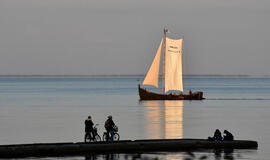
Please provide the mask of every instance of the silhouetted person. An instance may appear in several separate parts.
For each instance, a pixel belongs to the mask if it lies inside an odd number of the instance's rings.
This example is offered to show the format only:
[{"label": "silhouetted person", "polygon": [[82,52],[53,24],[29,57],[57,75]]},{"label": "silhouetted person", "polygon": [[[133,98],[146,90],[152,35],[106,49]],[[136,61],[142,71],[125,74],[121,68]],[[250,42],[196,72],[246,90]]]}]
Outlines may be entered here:
[{"label": "silhouetted person", "polygon": [[111,136],[111,141],[113,141],[114,133],[114,128],[115,124],[113,120],[112,121],[112,116],[110,116],[112,115],[108,116],[108,119],[105,121],[105,125],[104,126],[107,132],[107,141],[110,133]]},{"label": "silhouetted person", "polygon": [[222,141],[222,137],[221,133],[219,129],[216,129],[214,133],[214,135],[213,139],[216,141]]},{"label": "silhouetted person", "polygon": [[93,136],[93,127],[94,123],[92,121],[91,116],[87,116],[89,117],[85,120],[85,133],[90,135],[90,138],[94,137]]},{"label": "silhouetted person", "polygon": [[211,141],[222,141],[222,136],[220,131],[218,130],[220,129],[216,129],[214,133],[214,136],[212,137],[208,137],[208,140]]},{"label": "silhouetted person", "polygon": [[228,131],[226,130],[224,130],[223,134],[224,132],[224,141],[233,141],[234,139],[233,135]]}]

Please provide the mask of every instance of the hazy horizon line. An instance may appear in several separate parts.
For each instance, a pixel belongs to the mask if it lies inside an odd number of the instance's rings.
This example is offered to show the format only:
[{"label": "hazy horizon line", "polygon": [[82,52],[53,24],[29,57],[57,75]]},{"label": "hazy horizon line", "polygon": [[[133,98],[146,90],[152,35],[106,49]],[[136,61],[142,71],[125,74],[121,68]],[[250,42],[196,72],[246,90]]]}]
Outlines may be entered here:
[{"label": "hazy horizon line", "polygon": [[[115,74],[107,75],[109,74],[103,75],[88,75],[64,74],[26,74],[22,75],[16,74],[11,74],[9,75],[0,75],[0,77],[125,77],[146,76],[143,74]],[[227,74],[229,75],[223,74],[200,74],[202,75],[196,74],[187,74],[182,76],[205,77],[270,77],[270,75],[244,75],[238,74],[240,75]]]}]

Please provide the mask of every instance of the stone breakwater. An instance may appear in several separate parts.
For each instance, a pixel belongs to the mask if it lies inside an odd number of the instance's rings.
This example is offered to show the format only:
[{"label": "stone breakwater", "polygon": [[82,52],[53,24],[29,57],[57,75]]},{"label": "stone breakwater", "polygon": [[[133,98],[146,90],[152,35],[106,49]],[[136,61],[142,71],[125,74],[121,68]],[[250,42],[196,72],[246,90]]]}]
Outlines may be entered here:
[{"label": "stone breakwater", "polygon": [[154,140],[124,140],[116,142],[104,142],[82,143],[83,142],[74,143],[70,142],[66,143],[43,143],[27,144],[5,145],[0,145],[0,158],[7,158],[26,157],[61,156],[74,155],[78,155],[100,153],[123,153],[136,152],[159,151],[178,151],[185,150],[208,149],[257,149],[258,145],[256,141],[245,140],[223,141],[210,141],[203,139],[156,139]]}]

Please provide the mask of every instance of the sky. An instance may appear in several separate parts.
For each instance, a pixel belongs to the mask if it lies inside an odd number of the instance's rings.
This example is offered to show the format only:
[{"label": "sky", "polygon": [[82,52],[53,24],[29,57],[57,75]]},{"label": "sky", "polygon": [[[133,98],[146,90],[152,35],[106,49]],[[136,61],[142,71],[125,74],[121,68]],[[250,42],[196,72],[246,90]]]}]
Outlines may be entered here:
[{"label": "sky", "polygon": [[162,36],[162,31],[165,26],[173,33],[177,33],[184,36],[183,49],[183,69],[185,75],[239,75],[270,76],[270,22],[269,18],[270,12],[270,0],[264,0],[107,0],[0,0],[0,75],[145,75],[154,57]]}]

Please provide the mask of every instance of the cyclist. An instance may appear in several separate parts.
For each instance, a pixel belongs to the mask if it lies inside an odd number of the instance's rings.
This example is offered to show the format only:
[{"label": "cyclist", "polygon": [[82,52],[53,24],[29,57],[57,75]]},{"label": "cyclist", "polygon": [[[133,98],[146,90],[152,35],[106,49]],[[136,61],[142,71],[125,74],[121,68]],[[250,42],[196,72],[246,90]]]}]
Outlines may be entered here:
[{"label": "cyclist", "polygon": [[112,117],[113,116],[109,115],[107,120],[105,121],[105,125],[104,126],[107,132],[107,141],[110,133],[111,136],[111,141],[113,141],[114,133],[114,128],[115,124],[113,120],[112,121]]},{"label": "cyclist", "polygon": [[94,123],[92,121],[91,116],[87,116],[89,117],[85,120],[85,135],[87,135],[87,133],[90,137],[90,139],[92,139],[94,134],[93,133],[94,129],[93,131],[93,127]]}]

